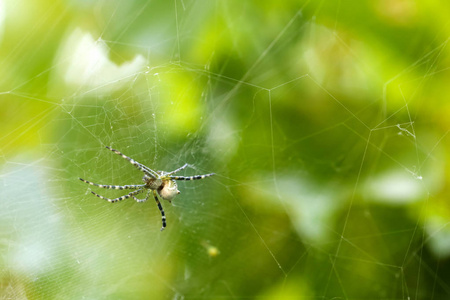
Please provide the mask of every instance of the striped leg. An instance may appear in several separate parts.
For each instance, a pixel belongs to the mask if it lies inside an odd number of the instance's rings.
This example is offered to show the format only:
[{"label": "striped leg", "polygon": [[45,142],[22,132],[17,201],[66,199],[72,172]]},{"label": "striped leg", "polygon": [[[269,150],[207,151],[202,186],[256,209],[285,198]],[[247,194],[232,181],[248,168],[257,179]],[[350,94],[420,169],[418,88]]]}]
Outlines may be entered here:
[{"label": "striped leg", "polygon": [[179,168],[173,171],[169,172],[163,175],[168,176],[169,176],[178,172],[184,169],[188,166],[187,162],[186,164]]},{"label": "striped leg", "polygon": [[200,175],[196,175],[187,177],[181,176],[169,176],[170,179],[179,180],[183,180],[187,181],[194,180],[205,179],[203,178],[209,177],[215,175],[215,173],[209,173],[211,174]]},{"label": "striped leg", "polygon": [[147,167],[143,165],[131,158],[123,154],[117,150],[110,148],[112,147],[106,146],[106,148],[115,153],[121,156],[132,164],[141,171],[153,178],[158,178],[159,175],[154,171]]},{"label": "striped leg", "polygon": [[110,199],[102,196],[92,191],[90,192],[100,198],[108,201],[109,202],[113,203],[129,198],[134,196],[142,192],[143,190],[144,189],[141,189],[134,191],[128,194],[114,199]]},{"label": "striped leg", "polygon": [[162,219],[162,228],[159,230],[163,231],[165,229],[166,225],[166,220],[165,213],[159,200],[157,196],[157,195],[156,191],[153,191],[154,198],[161,213]]},{"label": "striped leg", "polygon": [[139,189],[144,187],[146,185],[126,185],[122,186],[112,185],[105,185],[97,184],[81,178],[78,178],[82,181],[88,184],[102,188],[109,189],[116,189],[120,190],[127,189]]},{"label": "striped leg", "polygon": [[148,199],[150,195],[151,190],[147,190],[147,194],[145,199],[138,199],[137,197],[133,196],[132,197],[139,203],[146,202]]}]

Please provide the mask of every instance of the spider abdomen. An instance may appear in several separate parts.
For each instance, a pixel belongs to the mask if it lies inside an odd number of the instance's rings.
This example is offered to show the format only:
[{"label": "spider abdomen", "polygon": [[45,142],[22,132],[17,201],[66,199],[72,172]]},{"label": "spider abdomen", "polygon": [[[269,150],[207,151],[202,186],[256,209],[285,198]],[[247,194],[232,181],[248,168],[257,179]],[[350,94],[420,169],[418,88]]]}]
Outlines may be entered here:
[{"label": "spider abdomen", "polygon": [[173,180],[165,180],[164,179],[162,188],[158,190],[158,194],[160,195],[162,199],[167,200],[170,202],[177,194],[180,194],[180,192],[177,188],[177,183]]}]

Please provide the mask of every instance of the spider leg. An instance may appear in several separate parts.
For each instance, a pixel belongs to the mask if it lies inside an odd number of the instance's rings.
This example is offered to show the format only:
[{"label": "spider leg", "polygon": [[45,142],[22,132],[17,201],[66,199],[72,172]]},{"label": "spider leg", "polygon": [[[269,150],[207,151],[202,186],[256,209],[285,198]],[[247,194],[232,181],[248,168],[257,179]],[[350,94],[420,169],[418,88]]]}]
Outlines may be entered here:
[{"label": "spider leg", "polygon": [[162,219],[162,228],[159,230],[163,231],[165,229],[166,225],[166,220],[165,213],[159,200],[157,196],[157,194],[155,190],[153,190],[153,192],[154,198],[161,213]]},{"label": "spider leg", "polygon": [[137,197],[133,196],[132,197],[139,203],[141,203],[147,201],[149,197],[149,194],[151,190],[148,190],[147,193],[147,195],[145,199],[138,199]]},{"label": "spider leg", "polygon": [[123,154],[119,151],[111,148],[112,147],[106,146],[106,148],[115,153],[121,156],[132,164],[141,171],[145,173],[147,175],[155,179],[159,177],[159,175],[153,170],[140,163],[129,157]]},{"label": "spider leg", "polygon": [[211,174],[197,175],[187,177],[181,176],[168,176],[168,178],[175,180],[183,180],[187,181],[194,180],[205,179],[203,178],[209,177],[215,175],[215,173],[209,173]]},{"label": "spider leg", "polygon": [[185,164],[181,167],[173,171],[169,172],[163,175],[168,176],[169,176],[178,172],[184,169],[189,165],[187,163]]},{"label": "spider leg", "polygon": [[82,181],[88,184],[102,188],[109,189],[117,189],[121,190],[126,189],[139,189],[144,187],[146,185],[126,185],[122,186],[112,185],[105,185],[97,184],[81,178],[78,178]]},{"label": "spider leg", "polygon": [[142,192],[142,187],[141,189],[131,192],[128,194],[114,199],[110,199],[102,196],[92,191],[91,192],[91,193],[100,198],[112,203],[120,201],[134,196]]}]

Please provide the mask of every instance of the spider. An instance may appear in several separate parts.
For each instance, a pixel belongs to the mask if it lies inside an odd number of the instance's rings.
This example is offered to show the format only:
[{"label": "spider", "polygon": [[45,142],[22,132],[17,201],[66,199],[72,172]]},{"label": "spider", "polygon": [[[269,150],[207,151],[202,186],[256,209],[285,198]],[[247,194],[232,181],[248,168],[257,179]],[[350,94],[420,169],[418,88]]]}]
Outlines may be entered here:
[{"label": "spider", "polygon": [[[79,178],[82,181],[91,185],[107,189],[117,189],[121,190],[126,189],[130,189],[135,190],[123,196],[113,199],[106,198],[92,191],[91,193],[100,198],[108,201],[114,203],[131,197],[140,203],[147,201],[151,194],[152,194],[161,213],[162,219],[162,226],[161,231],[165,229],[166,225],[166,219],[164,211],[158,197],[158,195],[164,200],[171,202],[177,194],[181,194],[177,187],[176,180],[194,180],[203,179],[216,174],[212,173],[203,175],[196,175],[187,177],[181,176],[172,176],[176,173],[186,168],[189,164],[185,164],[181,167],[171,172],[159,171],[155,171],[129,157],[110,147],[106,146],[106,148],[127,160],[137,168],[144,173],[143,180],[144,184],[136,185],[125,185],[121,186],[113,185],[106,185],[98,184]],[[147,191],[145,199],[140,199],[135,197],[142,192]]]}]

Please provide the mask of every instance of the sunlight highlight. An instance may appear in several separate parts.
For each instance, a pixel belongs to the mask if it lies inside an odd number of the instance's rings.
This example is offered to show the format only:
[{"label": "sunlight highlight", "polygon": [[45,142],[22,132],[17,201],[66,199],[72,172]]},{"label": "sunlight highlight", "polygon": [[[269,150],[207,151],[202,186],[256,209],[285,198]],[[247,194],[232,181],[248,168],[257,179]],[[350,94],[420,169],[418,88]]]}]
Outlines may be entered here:
[{"label": "sunlight highlight", "polygon": [[141,55],[136,55],[132,61],[125,62],[121,65],[112,62],[108,56],[110,50],[106,43],[99,39],[95,41],[90,33],[84,32],[80,29],[76,29],[64,42],[57,60],[57,74],[63,78],[65,84],[71,87],[76,88],[90,89],[99,88],[105,91],[112,91],[120,89],[134,79],[137,73],[141,72],[144,68],[146,64],[145,58]]}]

